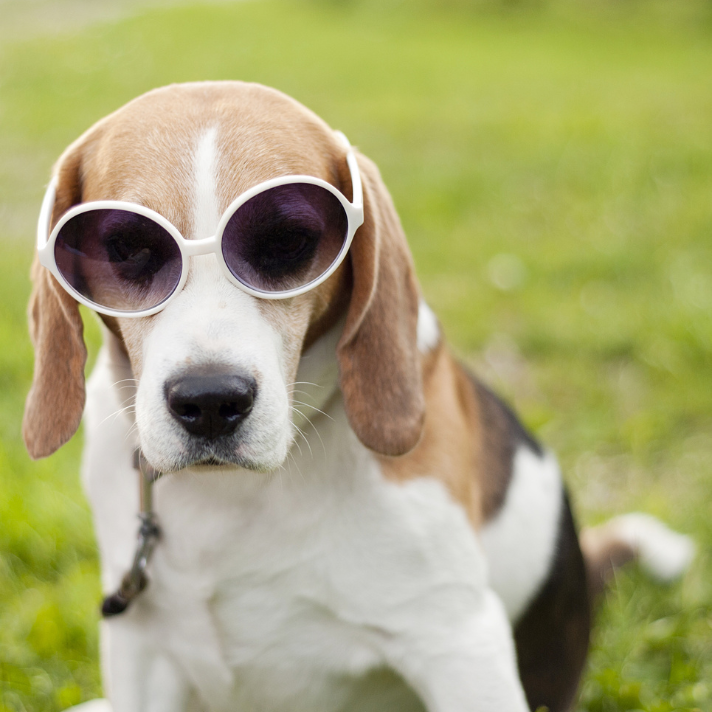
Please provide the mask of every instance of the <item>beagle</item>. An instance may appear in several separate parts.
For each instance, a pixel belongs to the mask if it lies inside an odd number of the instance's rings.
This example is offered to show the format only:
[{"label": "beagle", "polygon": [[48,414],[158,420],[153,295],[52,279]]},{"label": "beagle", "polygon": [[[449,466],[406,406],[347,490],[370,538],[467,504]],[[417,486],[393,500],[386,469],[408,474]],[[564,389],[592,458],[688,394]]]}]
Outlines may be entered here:
[{"label": "beagle", "polygon": [[[36,361],[22,428],[31,457],[47,457],[73,436],[84,413],[86,441],[82,477],[93,512],[106,592],[117,589],[134,556],[139,500],[134,450],[163,475],[154,487],[161,536],[148,567],[149,585],[126,611],[102,623],[102,663],[107,699],[82,705],[84,712],[362,711],[523,712],[544,705],[552,712],[570,710],[587,653],[591,595],[612,565],[638,556],[663,578],[680,574],[691,558],[691,542],[643,515],[628,515],[585,533],[583,556],[557,461],[523,427],[509,408],[452,357],[435,316],[422,298],[400,221],[375,165],[300,104],[275,90],[239,81],[171,85],[140,97],[96,124],[67,149],[58,161],[43,213],[29,314]],[[84,392],[85,350],[78,301],[101,312],[104,343]]]}]

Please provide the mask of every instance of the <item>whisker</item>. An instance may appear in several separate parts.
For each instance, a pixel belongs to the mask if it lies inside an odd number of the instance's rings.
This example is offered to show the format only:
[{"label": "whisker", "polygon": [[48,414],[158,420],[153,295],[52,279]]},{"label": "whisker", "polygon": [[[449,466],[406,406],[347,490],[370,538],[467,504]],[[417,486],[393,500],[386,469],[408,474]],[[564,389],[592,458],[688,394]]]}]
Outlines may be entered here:
[{"label": "whisker", "polygon": [[306,482],[306,480],[297,463],[296,459],[293,454],[294,453],[288,452],[288,458],[291,458],[293,464],[296,469],[302,480],[302,481]]},{"label": "whisker", "polygon": [[124,413],[129,412],[133,409],[135,413],[135,404],[129,404],[128,406],[122,407],[106,416],[98,425],[101,425],[108,420],[113,417],[114,420],[120,415]]},{"label": "whisker", "polygon": [[[292,423],[293,426],[298,432],[301,436],[308,447],[310,451],[313,460],[314,455],[310,444],[305,434],[296,424]],[[295,441],[296,445],[297,441]],[[300,452],[301,454],[301,449]]]},{"label": "whisker", "polygon": [[289,395],[293,395],[295,393],[300,393],[308,396],[312,395],[308,392],[300,389],[294,389],[296,390],[289,391]]},{"label": "whisker", "polygon": [[296,381],[286,385],[286,388],[291,388],[292,386],[299,385],[306,385],[313,386],[319,388],[324,388],[324,386],[316,383],[310,382],[302,382]]},{"label": "whisker", "polygon": [[[307,416],[294,406],[291,406],[292,410],[296,412],[305,419],[314,431],[319,439],[325,456],[325,458],[327,454],[325,445],[321,436],[318,429],[308,416]],[[312,454],[313,457],[313,451]]]},{"label": "whisker", "polygon": [[125,442],[136,432],[138,431],[138,427],[137,423],[133,423],[127,432],[125,436],[124,441]]},{"label": "whisker", "polygon": [[293,403],[296,403],[303,406],[309,407],[333,421],[335,419],[327,413],[317,407],[305,402],[293,399]]},{"label": "whisker", "polygon": [[134,378],[128,378],[124,379],[121,379],[113,383],[112,386],[113,387],[117,386],[118,384],[130,382],[137,384],[139,383],[139,380]]},{"label": "whisker", "polygon": [[[299,451],[300,455],[304,456],[303,455],[300,445],[296,438],[292,438],[292,441]],[[299,430],[295,425],[294,427],[298,430]]]}]

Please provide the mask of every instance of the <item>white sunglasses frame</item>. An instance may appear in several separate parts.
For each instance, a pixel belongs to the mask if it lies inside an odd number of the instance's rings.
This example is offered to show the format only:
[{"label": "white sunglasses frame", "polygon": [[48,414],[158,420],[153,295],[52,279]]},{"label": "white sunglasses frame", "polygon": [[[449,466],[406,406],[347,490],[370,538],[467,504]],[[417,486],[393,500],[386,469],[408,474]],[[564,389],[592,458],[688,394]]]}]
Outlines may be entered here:
[{"label": "white sunglasses frame", "polygon": [[[221,217],[215,235],[201,239],[187,240],[172,223],[155,211],[135,203],[120,201],[91,201],[74,206],[61,216],[50,235],[49,230],[56,196],[57,176],[53,178],[48,187],[41,206],[37,231],[37,248],[40,264],[51,272],[65,290],[76,300],[94,311],[109,316],[130,318],[148,316],[160,312],[181,292],[188,275],[188,261],[190,257],[214,253],[229,281],[246,293],[262,299],[279,300],[295,297],[311,290],[329,278],[344,260],[357,230],[364,223],[363,191],[359,169],[353,149],[345,135],[337,131],[336,136],[347,150],[346,160],[350,171],[354,202],[349,201],[338,189],[320,178],[306,175],[292,175],[275,178],[259,183],[241,194],[230,204]],[[322,187],[334,195],[344,208],[348,223],[347,236],[339,253],[329,268],[317,278],[298,288],[275,292],[259,290],[244,284],[229,270],[222,252],[222,240],[225,227],[237,210],[248,201],[260,193],[275,187],[293,183],[306,183]],[[144,310],[128,311],[112,309],[95,303],[78,293],[63,277],[56,264],[54,248],[59,233],[64,225],[76,215],[98,209],[120,209],[150,218],[167,231],[176,242],[181,254],[181,277],[173,291],[159,304]]]}]

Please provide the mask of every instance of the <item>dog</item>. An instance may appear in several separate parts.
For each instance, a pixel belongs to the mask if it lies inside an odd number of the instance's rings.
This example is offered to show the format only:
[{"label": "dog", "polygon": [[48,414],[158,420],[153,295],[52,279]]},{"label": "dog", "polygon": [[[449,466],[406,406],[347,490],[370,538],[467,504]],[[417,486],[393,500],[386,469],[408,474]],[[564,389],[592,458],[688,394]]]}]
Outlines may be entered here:
[{"label": "dog", "polygon": [[[563,712],[572,706],[588,649],[592,599],[613,566],[637,557],[654,574],[670,580],[684,571],[692,555],[692,543],[646,515],[625,515],[579,536],[555,457],[530,435],[509,408],[450,354],[437,318],[422,297],[400,220],[376,167],[308,109],[276,90],[240,81],[172,85],[141,96],[93,126],[61,155],[42,211],[29,314],[36,364],[22,428],[31,457],[47,457],[73,436],[84,412],[86,440],[82,472],[100,547],[104,591],[116,591],[135,556],[139,489],[134,450],[159,474],[154,493],[161,535],[147,569],[150,583],[127,609],[103,620],[101,652],[106,699],[78,706],[84,712],[352,711],[521,712],[541,707]],[[80,300],[100,311],[104,342],[86,388]],[[283,229],[274,184],[287,185],[291,223]],[[311,181],[317,207],[299,193]]]}]

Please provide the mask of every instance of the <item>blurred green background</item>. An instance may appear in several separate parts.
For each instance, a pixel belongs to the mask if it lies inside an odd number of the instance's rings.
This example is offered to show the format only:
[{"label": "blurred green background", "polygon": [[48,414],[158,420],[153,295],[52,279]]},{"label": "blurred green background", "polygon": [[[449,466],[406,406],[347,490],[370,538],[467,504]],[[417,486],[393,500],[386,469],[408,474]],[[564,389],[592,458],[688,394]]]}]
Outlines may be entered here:
[{"label": "blurred green background", "polygon": [[[205,3],[0,0],[0,561],[0,712],[51,712],[100,694],[97,643],[99,580],[90,516],[79,485],[80,435],[48,461],[30,463],[20,439],[20,421],[33,363],[24,319],[36,216],[52,163],[67,144],[98,119],[147,89],[177,81],[238,78],[270,84],[297,98],[345,133],[379,164],[405,224],[424,290],[456,351],[517,406],[529,426],[560,455],[581,522],[591,523],[632,508],[650,512],[697,539],[701,554],[683,581],[670,587],[657,587],[633,568],[619,574],[599,614],[579,709],[594,712],[712,710],[712,432],[710,374],[712,347],[712,2],[700,0],[481,0],[308,0]],[[92,316],[85,314],[93,354],[99,334]]]}]

